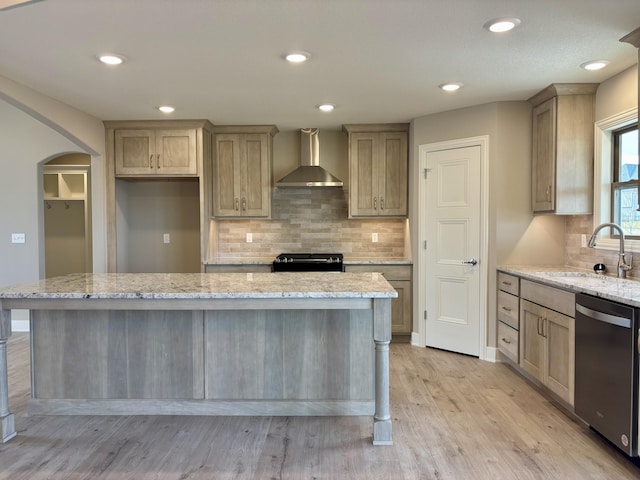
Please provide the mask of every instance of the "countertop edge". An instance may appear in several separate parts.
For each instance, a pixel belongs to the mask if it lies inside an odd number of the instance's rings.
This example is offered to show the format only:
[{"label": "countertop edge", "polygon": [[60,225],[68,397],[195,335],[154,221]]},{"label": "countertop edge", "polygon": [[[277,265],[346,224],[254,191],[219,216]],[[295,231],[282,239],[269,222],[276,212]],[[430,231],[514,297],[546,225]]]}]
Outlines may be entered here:
[{"label": "countertop edge", "polygon": [[[636,280],[625,279],[609,276],[602,277],[602,285],[596,287],[589,285],[580,285],[580,277],[597,278],[595,274],[587,270],[574,267],[552,265],[550,266],[498,265],[495,270],[564,290],[574,293],[583,293],[631,306],[640,307],[640,282]],[[580,274],[583,276],[550,276],[550,274],[563,272]]]}]

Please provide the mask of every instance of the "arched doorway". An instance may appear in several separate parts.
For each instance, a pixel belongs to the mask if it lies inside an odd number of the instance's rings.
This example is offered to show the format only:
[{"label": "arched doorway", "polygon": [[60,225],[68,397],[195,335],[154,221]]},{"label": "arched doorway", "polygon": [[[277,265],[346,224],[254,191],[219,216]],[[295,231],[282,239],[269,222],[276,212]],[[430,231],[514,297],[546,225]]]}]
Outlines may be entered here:
[{"label": "arched doorway", "polygon": [[46,278],[73,273],[93,272],[92,254],[91,195],[91,157],[86,154],[65,154],[46,162],[42,169],[43,200],[44,264]]}]

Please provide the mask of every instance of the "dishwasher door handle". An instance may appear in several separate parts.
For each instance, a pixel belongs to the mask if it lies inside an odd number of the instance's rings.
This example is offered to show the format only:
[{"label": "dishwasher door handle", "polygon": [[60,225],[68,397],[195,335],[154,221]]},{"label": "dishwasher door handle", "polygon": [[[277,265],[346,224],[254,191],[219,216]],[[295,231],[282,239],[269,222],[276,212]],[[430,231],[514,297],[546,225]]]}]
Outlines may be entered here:
[{"label": "dishwasher door handle", "polygon": [[586,316],[595,320],[607,323],[625,328],[631,328],[631,319],[593,310],[583,305],[576,303],[575,307],[577,311]]}]

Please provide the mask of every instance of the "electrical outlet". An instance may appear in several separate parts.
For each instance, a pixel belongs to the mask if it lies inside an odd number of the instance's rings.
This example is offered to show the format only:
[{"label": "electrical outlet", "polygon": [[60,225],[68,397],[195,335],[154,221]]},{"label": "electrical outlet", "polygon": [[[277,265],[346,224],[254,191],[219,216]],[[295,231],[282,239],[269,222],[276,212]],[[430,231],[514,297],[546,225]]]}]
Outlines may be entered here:
[{"label": "electrical outlet", "polygon": [[24,244],[26,241],[26,235],[23,233],[12,233],[11,236],[11,242],[15,244]]},{"label": "electrical outlet", "polygon": [[378,233],[372,233],[371,241],[374,243],[377,243],[378,241]]},{"label": "electrical outlet", "polygon": [[246,243],[252,243],[252,233],[247,233],[246,236]]},{"label": "electrical outlet", "polygon": [[582,234],[581,237],[581,247],[583,248],[587,248],[587,238],[586,234]]},{"label": "electrical outlet", "polygon": [[163,236],[163,241],[165,244],[169,244],[170,242],[170,234],[168,233],[164,233]]}]

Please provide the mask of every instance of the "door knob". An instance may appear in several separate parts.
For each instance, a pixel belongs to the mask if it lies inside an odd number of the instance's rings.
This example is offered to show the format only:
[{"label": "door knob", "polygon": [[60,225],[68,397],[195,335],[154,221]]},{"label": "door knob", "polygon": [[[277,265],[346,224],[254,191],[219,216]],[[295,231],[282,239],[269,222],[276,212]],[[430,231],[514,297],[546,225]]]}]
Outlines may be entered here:
[{"label": "door knob", "polygon": [[462,263],[464,264],[468,264],[474,266],[479,262],[474,258],[471,258],[471,259],[467,261],[463,261]]}]

